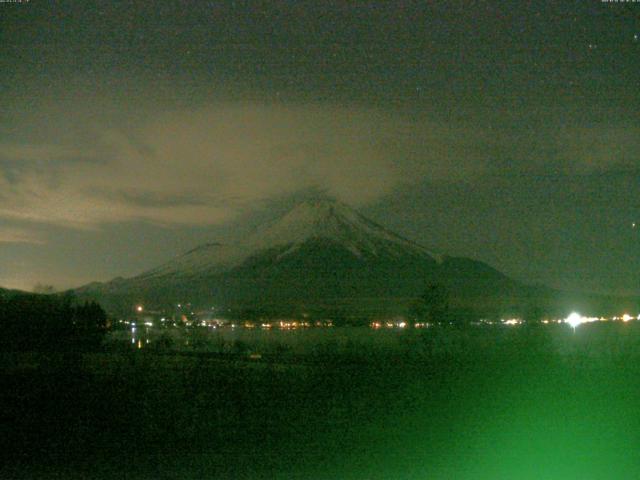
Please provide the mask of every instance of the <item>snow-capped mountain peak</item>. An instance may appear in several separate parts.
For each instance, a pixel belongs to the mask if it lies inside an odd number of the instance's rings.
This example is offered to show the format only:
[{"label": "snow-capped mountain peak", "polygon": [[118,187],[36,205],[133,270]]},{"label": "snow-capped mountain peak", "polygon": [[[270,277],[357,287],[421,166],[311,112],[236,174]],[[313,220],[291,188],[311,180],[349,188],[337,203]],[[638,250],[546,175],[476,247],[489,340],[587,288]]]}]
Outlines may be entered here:
[{"label": "snow-capped mountain peak", "polygon": [[283,250],[279,257],[284,257],[296,251],[301,245],[310,240],[321,240],[331,242],[344,248],[357,257],[382,255],[393,256],[410,255],[433,259],[438,258],[421,246],[397,235],[363,216],[345,204],[334,200],[321,199],[304,201],[294,207],[282,216],[260,227],[252,234],[233,244],[210,243],[197,247],[157,268],[137,277],[144,278],[171,275],[189,276],[224,271],[239,265],[249,257],[270,249],[279,248]]},{"label": "snow-capped mountain peak", "polygon": [[359,256],[364,253],[376,255],[383,247],[392,251],[409,250],[413,253],[432,256],[425,248],[399,236],[363,216],[353,209],[342,202],[322,199],[320,200],[307,200],[297,205],[282,217],[258,230],[249,240],[252,245],[259,248],[268,248],[280,245],[289,245],[293,247],[312,238],[330,240],[343,246]]}]

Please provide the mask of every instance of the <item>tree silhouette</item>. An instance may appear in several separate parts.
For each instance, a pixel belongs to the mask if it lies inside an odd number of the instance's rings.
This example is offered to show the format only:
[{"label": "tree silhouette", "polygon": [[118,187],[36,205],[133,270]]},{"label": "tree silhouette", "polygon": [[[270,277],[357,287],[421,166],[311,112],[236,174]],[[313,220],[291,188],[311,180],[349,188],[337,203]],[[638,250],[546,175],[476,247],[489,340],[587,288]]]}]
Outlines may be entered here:
[{"label": "tree silhouette", "polygon": [[0,326],[4,332],[0,339],[0,349],[17,351],[33,350],[31,351],[58,350],[76,351],[96,348],[101,342],[107,327],[107,316],[101,306],[94,302],[76,305],[69,295],[14,294],[0,297]]},{"label": "tree silhouette", "polygon": [[447,290],[444,286],[437,284],[429,284],[426,288],[422,295],[415,300],[410,309],[410,319],[414,322],[425,322],[433,324],[449,323],[450,319],[450,314],[449,295]]}]

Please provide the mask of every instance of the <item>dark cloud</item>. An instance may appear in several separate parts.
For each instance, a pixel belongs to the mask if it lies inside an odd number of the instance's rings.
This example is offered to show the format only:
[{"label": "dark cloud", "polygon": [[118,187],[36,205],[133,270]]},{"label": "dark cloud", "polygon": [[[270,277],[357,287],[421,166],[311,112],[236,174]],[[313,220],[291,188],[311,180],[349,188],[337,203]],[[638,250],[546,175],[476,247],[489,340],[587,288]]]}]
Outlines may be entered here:
[{"label": "dark cloud", "polygon": [[[258,105],[223,105],[189,111],[179,110],[152,116],[130,128],[107,127],[95,143],[65,148],[42,145],[0,146],[15,159],[22,159],[19,171],[4,180],[5,187],[13,189],[12,199],[0,207],[1,216],[82,227],[99,225],[103,223],[141,219],[165,224],[216,223],[226,221],[243,209],[269,198],[311,189],[320,189],[335,197],[357,205],[377,200],[403,185],[426,177],[449,181],[482,169],[481,165],[465,154],[479,138],[477,134],[376,110],[314,105]],[[70,157],[98,158],[102,161],[76,162]]]},{"label": "dark cloud", "polygon": [[427,113],[418,116],[373,109],[319,105],[222,104],[191,110],[171,110],[123,122],[124,127],[84,122],[84,126],[99,133],[91,143],[69,139],[69,145],[43,144],[0,145],[2,191],[12,192],[0,207],[2,217],[91,229],[107,223],[143,220],[166,225],[194,225],[224,223],[269,199],[315,189],[357,206],[372,204],[402,188],[424,182],[488,182],[493,176],[586,175],[636,168],[640,152],[637,130],[624,125],[590,124],[553,125],[532,129],[476,124],[471,126],[465,121],[443,123],[432,120]]},{"label": "dark cloud", "polygon": [[186,195],[168,195],[158,192],[148,192],[120,191],[118,192],[107,192],[103,195],[96,192],[92,192],[98,197],[103,196],[117,202],[121,202],[140,207],[157,207],[198,206],[206,205],[207,203],[204,198]]},{"label": "dark cloud", "polygon": [[34,232],[24,228],[0,226],[0,244],[5,243],[18,243],[41,244],[46,243],[42,235],[35,234]]}]

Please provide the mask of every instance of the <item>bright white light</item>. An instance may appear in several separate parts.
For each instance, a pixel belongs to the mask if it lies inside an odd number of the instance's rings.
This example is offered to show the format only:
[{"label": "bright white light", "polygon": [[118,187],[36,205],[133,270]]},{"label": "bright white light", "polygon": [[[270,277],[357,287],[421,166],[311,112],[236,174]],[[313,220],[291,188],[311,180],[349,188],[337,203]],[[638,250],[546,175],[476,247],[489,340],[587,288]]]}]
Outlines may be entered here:
[{"label": "bright white light", "polygon": [[632,320],[632,317],[628,314],[625,313],[622,317],[622,319],[624,322],[628,322],[628,321]]},{"label": "bright white light", "polygon": [[574,329],[585,321],[584,317],[583,317],[579,314],[575,312],[572,312],[565,320],[566,324],[567,323]]},{"label": "bright white light", "polygon": [[136,308],[137,312],[142,312],[143,310],[143,306],[139,305]]},{"label": "bright white light", "polygon": [[406,326],[406,322],[400,322],[398,325],[398,327],[403,328],[407,327]]},{"label": "bright white light", "polygon": [[503,319],[500,321],[506,325],[518,325],[521,323],[522,323],[520,319],[514,318],[510,319],[506,319],[508,320]]}]

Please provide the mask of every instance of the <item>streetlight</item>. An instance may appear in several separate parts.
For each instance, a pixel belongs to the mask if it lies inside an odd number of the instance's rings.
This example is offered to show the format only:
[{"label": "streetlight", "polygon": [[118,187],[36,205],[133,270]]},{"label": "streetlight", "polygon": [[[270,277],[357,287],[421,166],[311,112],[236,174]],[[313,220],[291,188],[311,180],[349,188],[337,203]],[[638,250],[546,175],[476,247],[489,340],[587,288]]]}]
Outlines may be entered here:
[{"label": "streetlight", "polygon": [[572,327],[574,332],[575,332],[576,327],[583,323],[584,321],[583,317],[578,313],[574,312],[572,312],[565,320],[566,324],[567,323]]}]

